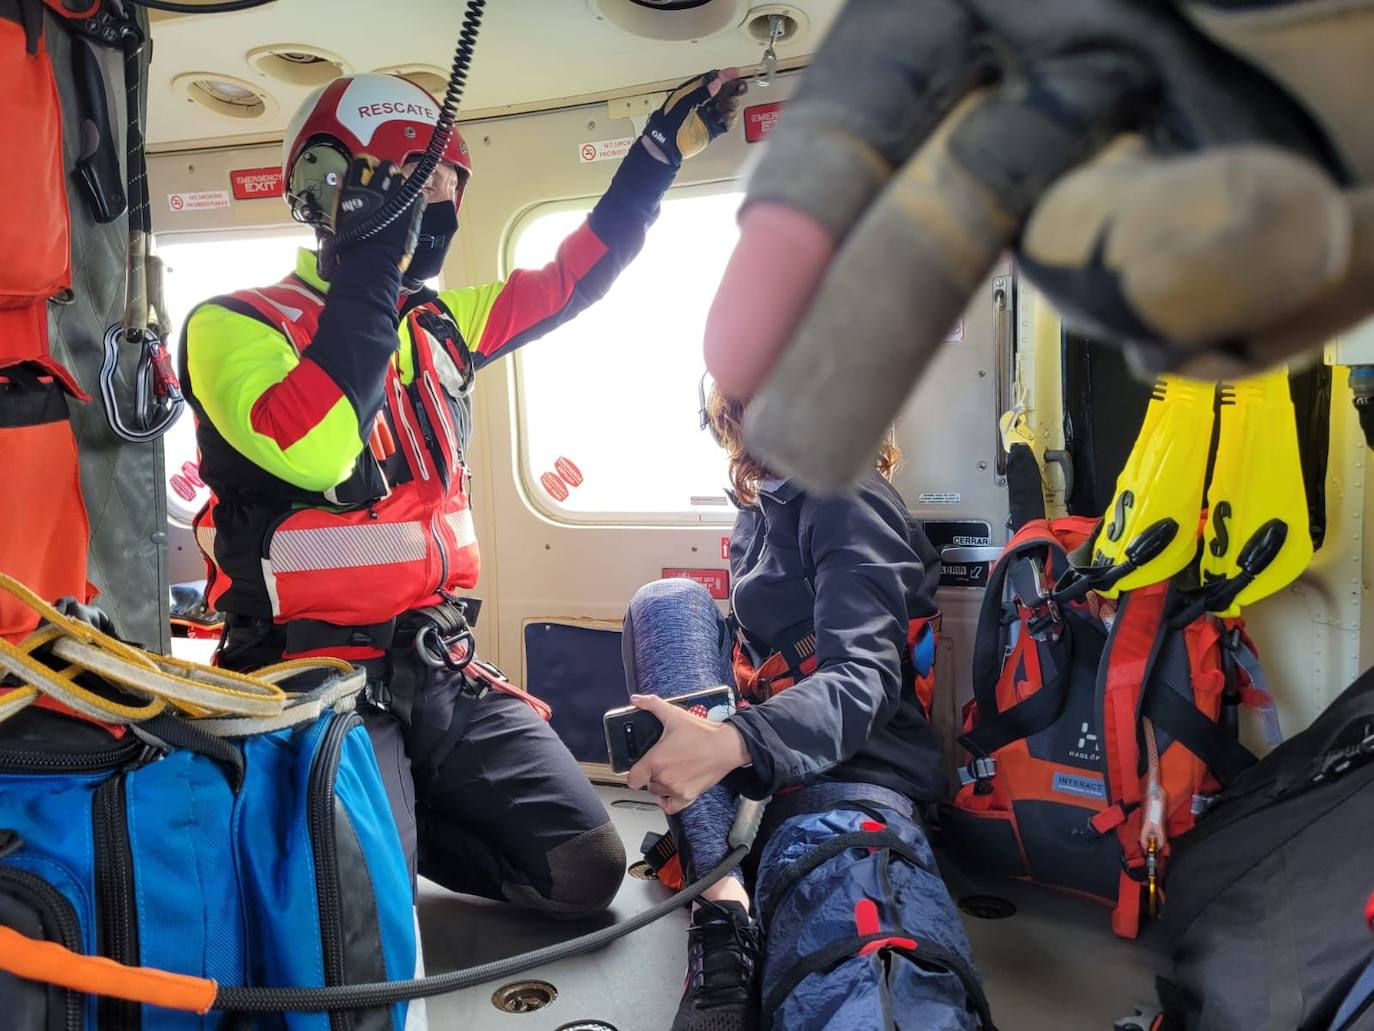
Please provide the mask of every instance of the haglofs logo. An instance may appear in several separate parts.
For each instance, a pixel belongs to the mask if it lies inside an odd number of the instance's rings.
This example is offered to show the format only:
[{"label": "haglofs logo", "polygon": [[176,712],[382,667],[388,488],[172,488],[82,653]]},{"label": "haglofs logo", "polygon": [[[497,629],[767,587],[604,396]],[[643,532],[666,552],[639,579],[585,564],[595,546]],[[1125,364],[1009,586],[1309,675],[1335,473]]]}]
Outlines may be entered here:
[{"label": "haglofs logo", "polygon": [[1098,762],[1101,756],[1099,736],[1093,730],[1087,722],[1081,722],[1080,735],[1076,747],[1068,754],[1073,758],[1089,762]]}]

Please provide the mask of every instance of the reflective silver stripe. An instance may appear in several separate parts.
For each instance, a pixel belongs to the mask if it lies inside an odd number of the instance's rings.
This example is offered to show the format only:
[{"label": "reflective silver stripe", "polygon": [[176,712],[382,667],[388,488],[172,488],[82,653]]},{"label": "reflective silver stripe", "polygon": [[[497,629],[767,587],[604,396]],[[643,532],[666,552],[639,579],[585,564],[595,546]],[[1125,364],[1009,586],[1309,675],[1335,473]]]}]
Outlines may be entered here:
[{"label": "reflective silver stripe", "polygon": [[470,508],[462,510],[445,515],[444,520],[450,531],[454,536],[459,549],[475,545],[477,540]]},{"label": "reflective silver stripe", "polygon": [[428,372],[424,371],[422,375],[423,383],[429,393],[431,401],[435,408],[444,431],[450,448],[450,453],[455,461],[461,460],[460,449],[452,427],[448,418],[447,405],[441,398]]},{"label": "reflective silver stripe", "polygon": [[278,289],[289,290],[299,294],[306,298],[309,303],[315,307],[322,307],[323,297],[309,288],[300,286],[294,283],[287,281],[282,281],[273,288]]},{"label": "reflective silver stripe", "polygon": [[300,309],[289,306],[275,300],[264,293],[260,290],[255,289],[247,291],[265,302],[271,305],[293,322],[302,318],[304,312]]},{"label": "reflective silver stripe", "polygon": [[264,583],[274,617],[281,617],[281,607],[275,578],[270,560],[265,558],[260,560]]},{"label": "reflective silver stripe", "polygon": [[411,427],[407,414],[403,390],[398,379],[392,379],[393,392],[396,398],[396,420],[402,427],[411,446],[422,479],[428,481],[430,477],[421,447]]},{"label": "reflective silver stripe", "polygon": [[423,560],[426,554],[426,539],[422,523],[416,521],[402,523],[328,527],[292,530],[278,530],[273,536],[269,547],[270,569],[277,575],[302,572],[395,564]]}]

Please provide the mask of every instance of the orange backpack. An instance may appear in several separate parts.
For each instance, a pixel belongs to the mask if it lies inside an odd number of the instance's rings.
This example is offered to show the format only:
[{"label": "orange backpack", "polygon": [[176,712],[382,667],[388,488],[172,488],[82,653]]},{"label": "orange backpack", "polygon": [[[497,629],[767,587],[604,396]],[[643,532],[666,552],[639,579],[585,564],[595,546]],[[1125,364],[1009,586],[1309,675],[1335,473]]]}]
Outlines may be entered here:
[{"label": "orange backpack", "polygon": [[[24,158],[0,164],[0,194],[7,198],[0,214],[0,300],[0,468],[4,468],[10,503],[0,507],[0,568],[50,599],[69,595],[86,602],[92,592],[86,580],[87,516],[80,492],[76,445],[67,416],[68,398],[89,400],[68,371],[49,355],[47,301],[71,287],[70,231],[60,106],[52,65],[43,40],[44,7],[35,0],[0,0],[0,132],[11,152]],[[18,639],[36,626],[35,615],[7,595],[0,599],[0,637]],[[54,6],[66,15],[77,12]]]},{"label": "orange backpack", "polygon": [[[1256,760],[1237,740],[1238,706],[1247,704],[1273,713],[1253,647],[1240,622],[1205,615],[1175,629],[1165,616],[1173,593],[1168,581],[1123,594],[1115,603],[1091,593],[1081,601],[1055,606],[1037,585],[1052,584],[1069,568],[1069,553],[1088,540],[1097,521],[1081,517],[1028,521],[1008,544],[989,578],[976,635],[973,671],[974,698],[966,708],[961,746],[967,751],[956,798],[941,809],[941,824],[951,844],[976,869],[1037,882],[1113,904],[1113,931],[1127,938],[1138,935],[1144,902],[1157,903],[1172,840],[1187,832],[1221,786]],[[1159,833],[1152,849],[1144,831],[1152,796]]]}]

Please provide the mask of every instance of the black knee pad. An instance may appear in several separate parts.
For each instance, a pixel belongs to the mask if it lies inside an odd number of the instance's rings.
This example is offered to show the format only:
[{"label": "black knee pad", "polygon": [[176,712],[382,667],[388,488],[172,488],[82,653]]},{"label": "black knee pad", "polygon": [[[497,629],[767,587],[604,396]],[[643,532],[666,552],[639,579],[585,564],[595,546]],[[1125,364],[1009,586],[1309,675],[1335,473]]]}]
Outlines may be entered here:
[{"label": "black knee pad", "polygon": [[510,901],[563,918],[578,918],[599,913],[612,902],[623,880],[626,868],[626,851],[612,822],[584,832],[560,844],[546,854],[550,875],[550,887],[547,894],[527,885],[506,885]]}]

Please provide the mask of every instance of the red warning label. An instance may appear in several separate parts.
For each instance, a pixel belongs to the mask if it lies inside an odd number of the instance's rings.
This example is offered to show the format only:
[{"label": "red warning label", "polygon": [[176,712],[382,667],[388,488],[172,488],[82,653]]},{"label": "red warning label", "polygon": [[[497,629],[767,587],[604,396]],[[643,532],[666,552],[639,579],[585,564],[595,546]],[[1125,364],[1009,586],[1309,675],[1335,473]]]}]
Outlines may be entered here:
[{"label": "red warning label", "polygon": [[584,477],[580,470],[572,461],[565,457],[559,457],[555,462],[555,469],[559,476],[571,487],[578,487],[583,481]]},{"label": "red warning label", "polygon": [[720,539],[720,559],[728,561],[729,559],[730,536],[722,536]]},{"label": "red warning label", "polygon": [[557,501],[561,502],[566,500],[569,496],[569,488],[555,472],[545,472],[540,476],[540,481],[546,492]]},{"label": "red warning label", "polygon": [[170,484],[175,493],[188,502],[194,500],[196,493],[196,488],[185,477],[180,474],[174,474],[170,480]]},{"label": "red warning label", "polygon": [[230,175],[233,195],[235,199],[241,200],[280,197],[283,192],[283,177],[280,169],[273,167],[251,169],[231,170]]},{"label": "red warning label", "polygon": [[730,579],[728,570],[708,568],[693,568],[670,567],[661,569],[662,578],[687,578],[704,586],[713,598],[727,601],[730,595]]},{"label": "red warning label", "polygon": [[776,126],[781,116],[783,105],[782,100],[765,104],[749,107],[744,110],[744,127],[746,142],[751,143],[763,141]]}]

